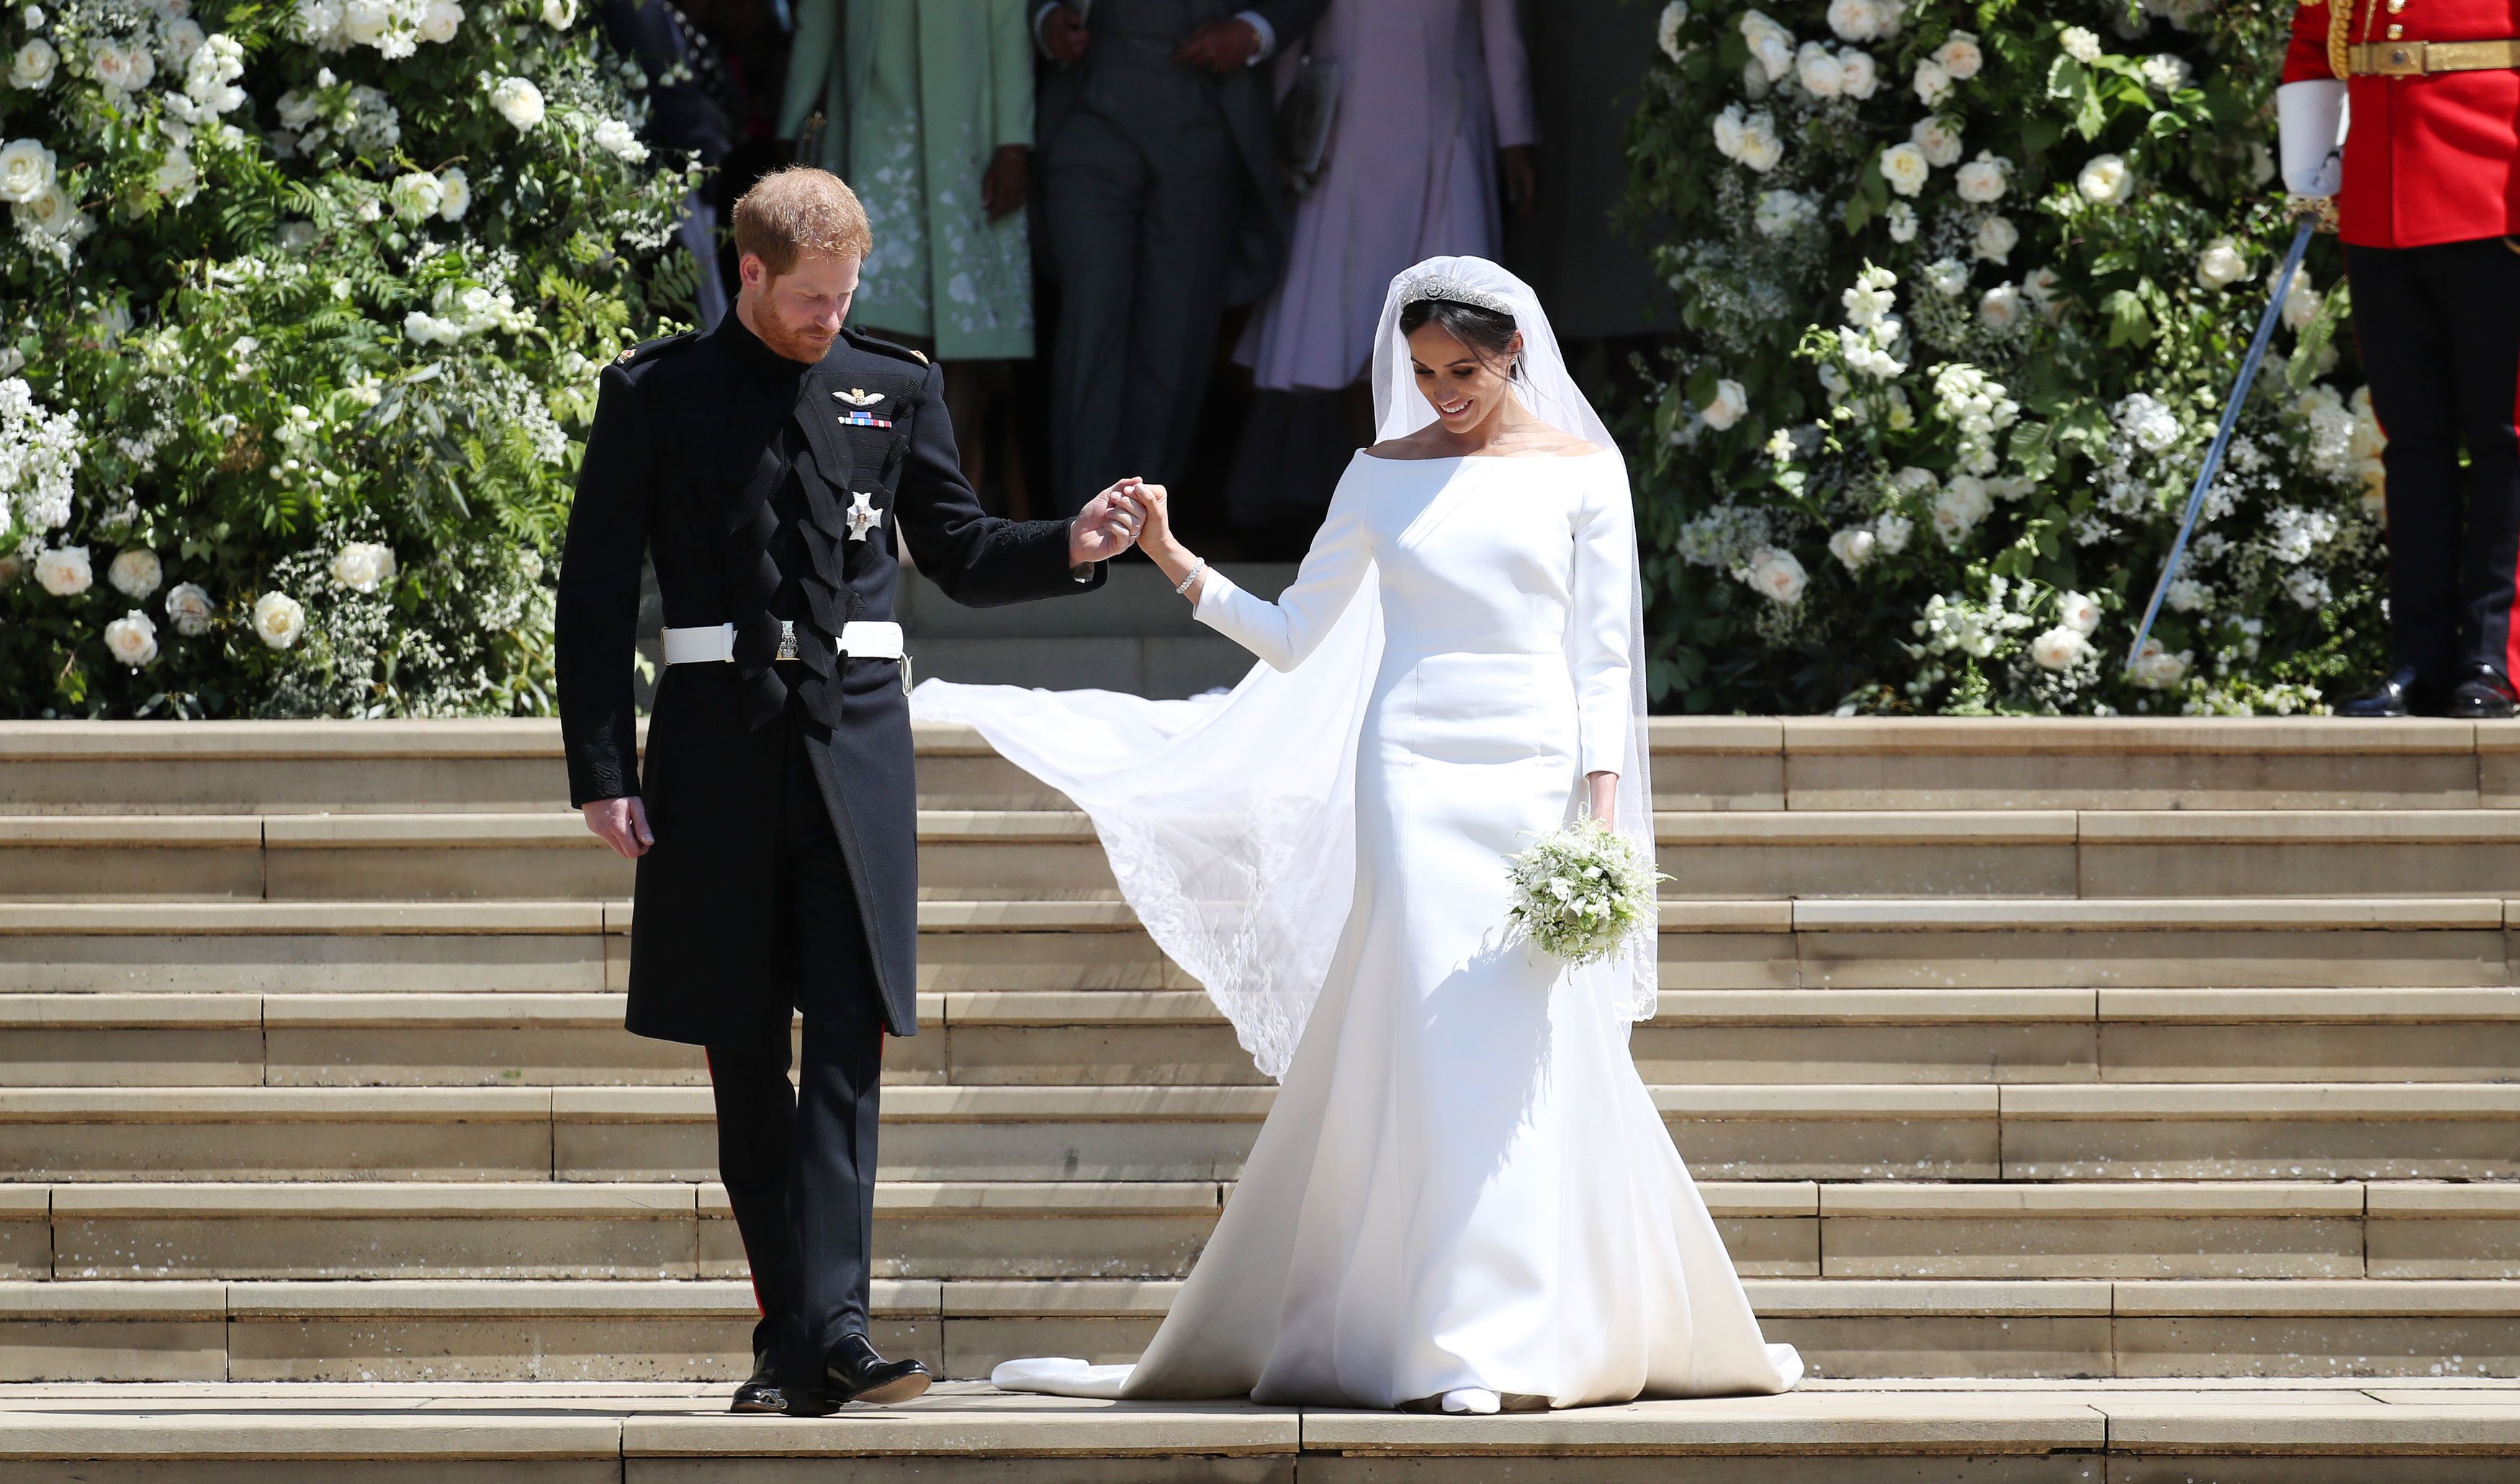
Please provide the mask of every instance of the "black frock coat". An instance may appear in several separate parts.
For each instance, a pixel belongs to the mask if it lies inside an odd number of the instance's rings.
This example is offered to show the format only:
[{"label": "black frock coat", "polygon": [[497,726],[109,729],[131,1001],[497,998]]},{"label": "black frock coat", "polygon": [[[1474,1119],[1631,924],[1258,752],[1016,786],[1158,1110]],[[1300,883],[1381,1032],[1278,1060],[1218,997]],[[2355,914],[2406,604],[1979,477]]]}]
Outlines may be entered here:
[{"label": "black frock coat", "polygon": [[[937,370],[915,352],[846,330],[815,367],[779,357],[729,313],[717,329],[639,345],[606,369],[568,527],[557,596],[557,684],[573,804],[642,794],[656,843],[637,863],[627,1028],[646,1037],[785,1054],[803,974],[832,976],[815,989],[847,1000],[874,993],[893,1035],[916,1034],[917,812],[911,730],[901,664],[881,659],[767,664],[778,629],[768,604],[783,575],[769,557],[774,540],[799,536],[816,568],[788,590],[806,606],[797,628],[834,634],[846,620],[891,620],[902,540],[923,572],[959,603],[983,607],[1088,590],[1102,576],[1070,570],[1068,520],[1015,522],[984,515],[962,473]],[[779,767],[763,728],[802,726],[872,948],[873,985],[861,966],[788,963],[778,886]],[[737,662],[668,665],[656,689],[642,776],[632,683],[642,556],[652,557],[667,627],[738,626]],[[847,509],[861,491],[880,517],[863,540],[850,540]],[[789,532],[777,509],[782,486],[809,528]]]}]

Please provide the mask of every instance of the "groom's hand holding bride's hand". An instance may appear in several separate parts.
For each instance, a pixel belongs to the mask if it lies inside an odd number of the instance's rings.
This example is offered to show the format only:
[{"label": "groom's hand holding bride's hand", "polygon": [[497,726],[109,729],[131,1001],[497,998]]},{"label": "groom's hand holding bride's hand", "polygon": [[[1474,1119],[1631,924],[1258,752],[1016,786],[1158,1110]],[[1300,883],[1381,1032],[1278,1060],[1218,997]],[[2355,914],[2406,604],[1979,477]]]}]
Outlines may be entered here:
[{"label": "groom's hand holding bride's hand", "polygon": [[654,838],[649,825],[642,800],[635,795],[594,801],[583,806],[582,812],[589,829],[623,858],[637,859],[652,846]]},{"label": "groom's hand holding bride's hand", "polygon": [[1144,515],[1130,497],[1142,482],[1134,477],[1122,479],[1093,498],[1070,524],[1070,566],[1079,569],[1119,556],[1140,538]]}]

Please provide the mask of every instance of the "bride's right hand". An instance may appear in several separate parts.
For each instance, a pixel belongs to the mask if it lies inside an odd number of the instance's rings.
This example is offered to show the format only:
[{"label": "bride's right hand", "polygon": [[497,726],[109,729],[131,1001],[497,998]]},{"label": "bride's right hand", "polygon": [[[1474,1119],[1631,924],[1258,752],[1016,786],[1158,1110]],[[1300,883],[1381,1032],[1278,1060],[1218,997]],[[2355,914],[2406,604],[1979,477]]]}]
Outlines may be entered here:
[{"label": "bride's right hand", "polygon": [[1163,485],[1141,481],[1124,490],[1122,496],[1139,515],[1142,524],[1138,539],[1142,549],[1161,562],[1168,557],[1188,557],[1174,537],[1169,524],[1168,492]]}]

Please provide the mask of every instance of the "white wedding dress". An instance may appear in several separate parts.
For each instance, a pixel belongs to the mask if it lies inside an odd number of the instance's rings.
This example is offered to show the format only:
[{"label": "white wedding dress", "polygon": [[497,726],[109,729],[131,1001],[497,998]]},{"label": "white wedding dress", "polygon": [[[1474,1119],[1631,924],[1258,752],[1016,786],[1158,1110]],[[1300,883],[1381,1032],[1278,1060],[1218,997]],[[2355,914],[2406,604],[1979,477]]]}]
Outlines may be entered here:
[{"label": "white wedding dress", "polygon": [[[1778,1392],[1796,1384],[1802,1365],[1790,1346],[1766,1344],[1734,1270],[1626,1047],[1641,966],[1620,961],[1577,971],[1508,932],[1506,858],[1574,817],[1588,771],[1624,771],[1623,788],[1643,787],[1634,698],[1636,547],[1622,457],[1605,450],[1576,457],[1355,458],[1296,580],[1273,605],[1209,572],[1196,616],[1268,661],[1229,698],[1210,705],[929,684],[919,693],[922,719],[969,721],[1087,804],[1151,931],[1191,943],[1202,975],[1282,1087],[1208,1246],[1135,1368],[1055,1360],[1009,1362],[993,1377],[1002,1387],[1092,1396],[1216,1398],[1386,1409],[1460,1393],[1562,1408],[1659,1397]],[[1131,821],[1130,790],[1080,775],[1084,757],[1154,758],[1229,726],[1238,705],[1268,715],[1270,690],[1313,658],[1361,667],[1356,682],[1330,680],[1310,723],[1255,740],[1272,752],[1337,760],[1325,811],[1353,874],[1323,872],[1347,904],[1323,914],[1304,881],[1271,881],[1255,895],[1310,904],[1328,923],[1327,958],[1297,994],[1236,998],[1238,978],[1270,973],[1184,929],[1178,896],[1231,892],[1180,884],[1204,862],[1149,872]],[[1278,820],[1302,837],[1260,852],[1252,880],[1292,870],[1320,830],[1282,808],[1219,798],[1226,817]],[[1269,1039],[1288,1012],[1301,1024],[1289,1057]],[[1248,768],[1306,776],[1301,762],[1258,755]],[[1063,714],[1062,742],[1039,739]]]}]

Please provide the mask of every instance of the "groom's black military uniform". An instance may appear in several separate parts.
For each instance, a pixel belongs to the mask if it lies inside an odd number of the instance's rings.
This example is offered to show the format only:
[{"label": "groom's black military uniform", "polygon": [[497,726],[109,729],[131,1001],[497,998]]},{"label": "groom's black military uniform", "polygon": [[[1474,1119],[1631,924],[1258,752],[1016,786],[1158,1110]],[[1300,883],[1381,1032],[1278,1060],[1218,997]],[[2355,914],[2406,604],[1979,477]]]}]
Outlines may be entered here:
[{"label": "groom's black military uniform", "polygon": [[[731,313],[715,331],[642,344],[605,370],[559,578],[557,669],[573,804],[641,794],[655,841],[638,863],[626,1022],[633,1033],[706,1046],[716,1100],[721,1166],[763,1310],[754,1352],[779,1354],[789,1402],[820,1393],[824,1360],[844,1336],[866,1332],[881,1036],[916,1034],[917,811],[903,661],[837,653],[843,636],[861,653],[884,651],[898,573],[896,540],[907,540],[921,569],[960,603],[987,606],[1086,590],[1102,575],[1069,568],[1069,521],[1014,522],[984,516],[961,473],[937,370],[915,353],[846,330],[812,367],[777,354]],[[642,554],[652,557],[670,644],[705,657],[668,665],[657,687],[642,777],[631,685]],[[787,1083],[792,1011],[804,1016],[798,1086]]]}]

